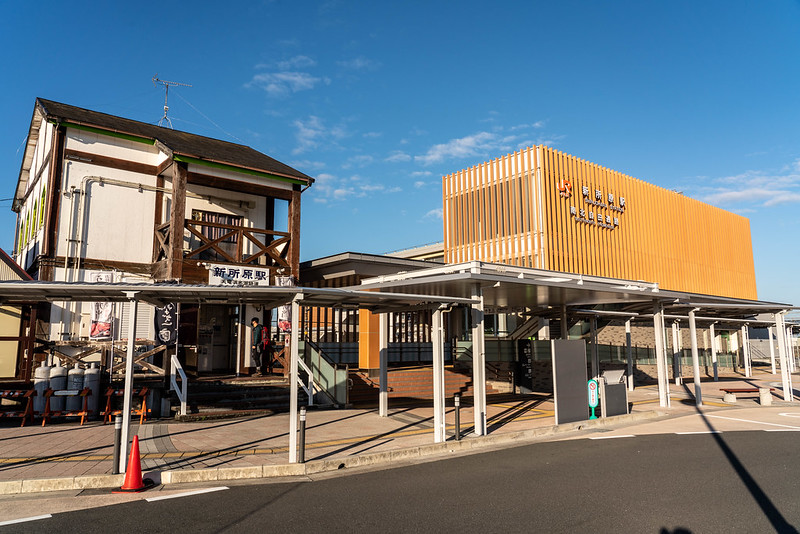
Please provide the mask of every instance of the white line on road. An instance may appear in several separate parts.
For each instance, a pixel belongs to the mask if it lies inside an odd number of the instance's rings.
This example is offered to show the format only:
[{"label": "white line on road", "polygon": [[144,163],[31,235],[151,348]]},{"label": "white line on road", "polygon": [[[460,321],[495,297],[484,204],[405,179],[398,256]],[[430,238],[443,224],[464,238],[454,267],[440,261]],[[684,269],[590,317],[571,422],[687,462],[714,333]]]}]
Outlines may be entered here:
[{"label": "white line on road", "polygon": [[782,412],[784,413],[780,413],[777,415],[783,416],[796,418],[800,418],[800,413],[794,412]]},{"label": "white line on road", "polygon": [[710,415],[706,414],[704,417],[718,418],[742,422],[746,422],[750,423],[774,426],[792,429],[800,430],[800,427],[779,424],[757,421],[735,418],[716,415]]},{"label": "white line on road", "polygon": [[46,514],[44,515],[34,516],[12,520],[0,522],[0,526],[5,526],[15,524],[32,521],[50,518],[53,516],[50,514]]},{"label": "white line on road", "polygon": [[144,499],[148,502],[152,502],[195,495],[230,489],[227,487],[216,487],[214,488],[210,488],[175,494],[157,497],[150,498]]},{"label": "white line on road", "polygon": [[624,435],[604,436],[591,437],[588,439],[595,440],[608,439],[625,438],[634,437],[636,436],[630,434],[628,435]]},{"label": "white line on road", "polygon": [[711,430],[709,431],[692,431],[680,432],[676,432],[677,435],[685,435],[704,434],[717,434],[722,433],[722,431],[716,430]]},{"label": "white line on road", "polygon": [[764,429],[764,431],[769,432],[796,432],[800,431],[800,429],[796,428],[781,428],[777,429]]}]

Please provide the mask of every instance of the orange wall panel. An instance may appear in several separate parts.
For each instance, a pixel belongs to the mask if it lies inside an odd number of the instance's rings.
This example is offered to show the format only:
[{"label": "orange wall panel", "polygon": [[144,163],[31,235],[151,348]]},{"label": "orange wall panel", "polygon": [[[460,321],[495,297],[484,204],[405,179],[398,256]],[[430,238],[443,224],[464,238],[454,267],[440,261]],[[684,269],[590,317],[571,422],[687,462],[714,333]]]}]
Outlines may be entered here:
[{"label": "orange wall panel", "polygon": [[445,259],[449,262],[472,261],[499,262],[574,273],[655,282],[665,289],[749,299],[757,299],[749,220],[743,217],[544,146],[534,146],[444,177],[443,182]]}]

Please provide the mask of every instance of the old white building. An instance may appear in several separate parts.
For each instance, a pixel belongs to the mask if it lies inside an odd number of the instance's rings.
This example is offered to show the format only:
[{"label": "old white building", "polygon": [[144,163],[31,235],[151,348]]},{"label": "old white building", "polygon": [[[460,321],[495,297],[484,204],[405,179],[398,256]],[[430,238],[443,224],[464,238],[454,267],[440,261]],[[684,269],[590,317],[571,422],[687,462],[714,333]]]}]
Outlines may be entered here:
[{"label": "old white building", "polygon": [[[174,281],[184,283],[226,283],[231,280],[264,284],[275,283],[275,275],[298,276],[301,193],[314,179],[252,148],[41,99],[36,100],[12,208],[18,214],[14,258],[34,279],[52,281]],[[186,345],[186,366],[202,371],[247,373],[252,366],[247,348],[250,316],[266,318],[267,310],[209,304],[181,308],[181,343]],[[92,303],[53,303],[40,305],[38,335],[57,342],[86,340],[98,336],[97,313],[93,314]],[[137,338],[154,339],[152,308],[144,305],[137,327]],[[126,307],[113,308],[109,334],[115,340],[125,333]]]}]

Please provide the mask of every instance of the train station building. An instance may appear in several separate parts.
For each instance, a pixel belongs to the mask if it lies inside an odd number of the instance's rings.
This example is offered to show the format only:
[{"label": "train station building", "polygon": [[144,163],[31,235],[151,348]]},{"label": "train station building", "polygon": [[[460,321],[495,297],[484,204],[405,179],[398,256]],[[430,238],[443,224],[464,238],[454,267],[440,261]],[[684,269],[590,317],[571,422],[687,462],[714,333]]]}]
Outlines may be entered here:
[{"label": "train station building", "polygon": [[[380,416],[387,416],[389,403],[413,396],[434,401],[436,442],[444,440],[444,400],[457,392],[474,398],[475,434],[486,434],[486,401],[491,392],[556,395],[556,422],[589,415],[580,398],[588,377],[625,390],[645,381],[658,382],[660,405],[669,406],[668,380],[716,378],[720,367],[741,368],[748,377],[754,360],[762,359],[781,371],[784,397],[790,399],[796,349],[784,317],[791,304],[758,302],[748,219],[544,146],[530,147],[442,177],[443,245],[408,253],[385,256],[348,252],[300,263],[300,201],[314,178],[247,147],[39,99],[35,105],[14,202],[18,218],[14,259],[34,281],[0,283],[0,303],[30,307],[32,318],[17,337],[38,342],[1,358],[15,358],[12,380],[30,381],[31,369],[55,354],[71,365],[101,364],[111,380],[158,375],[168,391],[177,368],[191,377],[248,378],[256,368],[249,354],[252,315],[278,330],[276,307],[291,307],[291,336],[281,337],[290,409],[296,412],[299,375],[308,400],[339,405],[377,404]],[[181,321],[174,358],[158,337],[154,321],[157,310],[174,303],[181,308]],[[414,371],[428,377],[417,390],[403,390],[398,380]],[[113,303],[110,314],[99,316],[97,302]],[[754,327],[769,332],[764,343],[751,334]],[[184,390],[180,410],[187,409]]]}]

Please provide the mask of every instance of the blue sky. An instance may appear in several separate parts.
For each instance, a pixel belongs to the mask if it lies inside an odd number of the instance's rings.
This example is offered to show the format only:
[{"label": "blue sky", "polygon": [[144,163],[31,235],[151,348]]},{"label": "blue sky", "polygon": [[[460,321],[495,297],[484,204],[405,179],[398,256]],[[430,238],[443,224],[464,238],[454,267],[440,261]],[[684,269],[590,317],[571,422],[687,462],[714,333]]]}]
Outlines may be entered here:
[{"label": "blue sky", "polygon": [[[1,199],[13,196],[34,100],[38,96],[155,124],[162,115],[163,88],[153,87],[152,76],[194,85],[170,90],[170,114],[175,128],[246,144],[317,178],[317,183],[304,195],[302,259],[310,259],[346,250],[381,253],[442,240],[440,176],[529,145],[544,143],[571,154],[750,217],[760,299],[800,304],[800,291],[793,276],[800,259],[796,238],[800,209],[800,3],[787,1],[555,2],[304,2],[233,2],[0,2],[0,59],[2,87],[0,138]],[[8,201],[0,202],[0,248],[13,248],[14,215]]]}]

